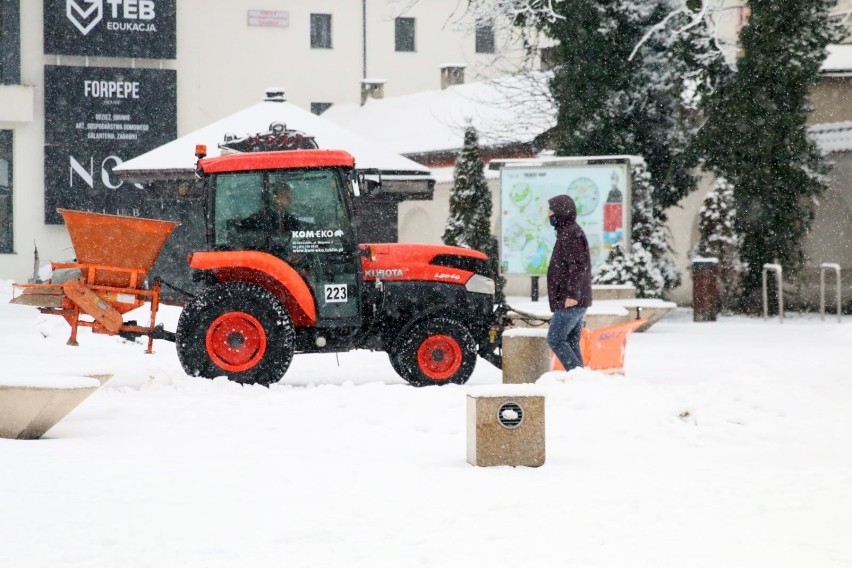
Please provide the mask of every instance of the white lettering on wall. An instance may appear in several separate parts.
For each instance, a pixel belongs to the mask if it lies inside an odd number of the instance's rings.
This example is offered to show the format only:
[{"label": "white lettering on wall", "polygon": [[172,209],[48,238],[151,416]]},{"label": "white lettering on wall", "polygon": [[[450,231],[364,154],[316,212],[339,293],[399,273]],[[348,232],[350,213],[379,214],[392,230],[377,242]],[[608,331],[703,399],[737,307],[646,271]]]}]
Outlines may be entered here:
[{"label": "white lettering on wall", "polygon": [[84,80],[84,96],[91,98],[130,98],[139,99],[139,82],[95,80]]},{"label": "white lettering on wall", "polygon": [[[88,171],[74,156],[69,156],[70,169],[69,170],[69,186],[73,188],[74,173],[90,188],[94,188],[94,158],[90,157],[90,162]],[[101,163],[101,169],[100,174],[102,183],[107,187],[111,189],[117,189],[121,187],[124,182],[113,183],[111,176],[113,168],[124,161],[116,155],[108,155]],[[142,184],[134,183],[133,185],[139,189],[143,188]]]},{"label": "white lettering on wall", "polygon": [[[155,5],[154,0],[106,0],[111,9],[111,16],[115,19],[121,17],[128,20],[134,20],[138,19],[147,20],[152,20],[155,16]],[[121,12],[118,11],[121,7]]]},{"label": "white lettering on wall", "polygon": [[[101,176],[102,181],[105,186],[111,189],[117,189],[124,183],[120,181],[114,185],[112,184],[110,175],[113,168],[123,162],[119,157],[112,155],[106,158],[102,163]],[[112,161],[112,166],[107,169],[107,162]]]},{"label": "white lettering on wall", "polygon": [[[123,21],[110,21],[106,23],[107,29],[122,31],[133,31],[156,32],[156,26],[150,22],[156,18],[155,0],[106,0],[111,20],[125,20]],[[103,18],[103,0],[66,0],[66,16],[79,31],[83,35],[88,35]],[[140,20],[147,23],[132,23]]]},{"label": "white lettering on wall", "polygon": [[73,156],[69,156],[70,163],[69,178],[69,185],[73,187],[74,172],[91,188],[94,186],[93,163],[93,158],[90,158],[90,162],[89,171],[86,171],[84,166],[77,161]]}]

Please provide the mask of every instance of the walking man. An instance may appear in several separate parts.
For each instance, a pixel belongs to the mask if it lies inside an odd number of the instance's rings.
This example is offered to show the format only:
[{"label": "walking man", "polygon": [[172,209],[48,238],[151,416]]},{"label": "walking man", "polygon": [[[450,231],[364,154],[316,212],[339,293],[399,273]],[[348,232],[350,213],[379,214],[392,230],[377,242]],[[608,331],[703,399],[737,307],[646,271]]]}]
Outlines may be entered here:
[{"label": "walking man", "polygon": [[580,340],[585,312],[592,302],[591,279],[591,262],[588,242],[585,233],[576,221],[577,214],[575,202],[569,195],[559,195],[548,200],[550,224],[556,229],[556,242],[548,265],[547,283],[550,308],[553,313],[550,324],[547,339],[549,345],[567,372],[583,365],[580,344]]}]

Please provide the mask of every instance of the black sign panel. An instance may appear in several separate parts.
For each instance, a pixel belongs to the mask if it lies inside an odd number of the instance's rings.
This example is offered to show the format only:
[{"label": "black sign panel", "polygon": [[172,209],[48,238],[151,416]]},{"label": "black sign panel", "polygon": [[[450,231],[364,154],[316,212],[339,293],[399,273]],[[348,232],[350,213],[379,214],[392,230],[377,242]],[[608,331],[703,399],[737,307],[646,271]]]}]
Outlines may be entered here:
[{"label": "black sign panel", "polygon": [[56,224],[62,222],[56,207],[136,216],[145,194],[142,186],[121,181],[111,172],[115,166],[176,138],[176,72],[172,70],[45,66],[45,223]]},{"label": "black sign panel", "polygon": [[176,0],[43,0],[44,52],[50,54],[174,59],[176,55]]}]

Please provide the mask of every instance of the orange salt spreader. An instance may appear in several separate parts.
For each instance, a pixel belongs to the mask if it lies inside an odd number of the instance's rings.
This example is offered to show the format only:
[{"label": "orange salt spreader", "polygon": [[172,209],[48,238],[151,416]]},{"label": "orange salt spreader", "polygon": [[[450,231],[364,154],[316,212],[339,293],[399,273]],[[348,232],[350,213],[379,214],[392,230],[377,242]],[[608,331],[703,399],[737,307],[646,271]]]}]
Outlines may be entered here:
[{"label": "orange salt spreader", "polygon": [[[60,315],[69,323],[72,332],[67,344],[76,345],[78,326],[90,327],[94,333],[119,334],[134,337],[144,335],[149,337],[147,351],[151,353],[154,338],[169,339],[172,334],[156,324],[156,316],[159,305],[160,283],[156,279],[149,288],[143,288],[146,277],[168,238],[178,223],[167,221],[58,209],[64,220],[76,255],[76,261],[68,263],[52,263],[53,277],[47,283],[14,284],[14,290],[21,292],[12,299],[11,303],[38,307],[42,313]],[[150,318],[147,326],[141,326],[132,321],[124,323],[122,315],[150,301]]]}]

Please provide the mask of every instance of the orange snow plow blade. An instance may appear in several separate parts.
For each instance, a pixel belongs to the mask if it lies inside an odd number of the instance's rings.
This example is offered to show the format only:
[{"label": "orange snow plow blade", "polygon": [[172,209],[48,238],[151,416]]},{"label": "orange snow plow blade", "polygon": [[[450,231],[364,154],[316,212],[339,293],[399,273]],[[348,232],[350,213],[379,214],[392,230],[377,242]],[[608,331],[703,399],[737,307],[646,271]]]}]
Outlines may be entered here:
[{"label": "orange snow plow blade", "polygon": [[[584,367],[594,370],[618,371],[623,370],[627,336],[644,325],[648,320],[643,318],[628,322],[591,330],[583,328],[580,344]],[[556,356],[551,354],[551,368],[555,371],[563,371],[564,367]]]},{"label": "orange snow plow blade", "polygon": [[[76,256],[75,263],[52,263],[55,278],[45,283],[15,284],[14,288],[21,292],[10,303],[38,307],[42,313],[58,315],[64,318],[72,328],[68,344],[76,345],[78,327],[89,327],[94,333],[117,334],[122,333],[132,337],[148,335],[149,339],[147,352],[151,352],[154,337],[167,338],[167,333],[155,325],[159,301],[160,285],[157,278],[149,287],[145,287],[145,279],[170,235],[178,223],[167,221],[58,209],[64,219]],[[123,314],[142,306],[150,301],[150,318],[147,327],[123,321]]]}]

